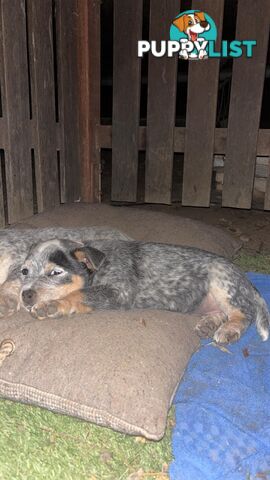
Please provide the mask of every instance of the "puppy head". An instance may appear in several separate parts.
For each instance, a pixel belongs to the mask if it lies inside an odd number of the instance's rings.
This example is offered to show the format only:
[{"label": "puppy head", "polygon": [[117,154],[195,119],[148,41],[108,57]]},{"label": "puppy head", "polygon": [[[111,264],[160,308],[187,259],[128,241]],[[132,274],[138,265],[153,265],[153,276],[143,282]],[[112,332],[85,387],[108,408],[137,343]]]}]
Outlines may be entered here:
[{"label": "puppy head", "polygon": [[177,18],[173,21],[173,23],[179,30],[180,31],[186,33],[189,37],[190,31],[195,32],[198,34],[210,29],[210,26],[205,17],[205,16],[204,12],[198,11],[200,12],[196,12],[193,14],[185,14]]},{"label": "puppy head", "polygon": [[21,268],[21,276],[23,285],[21,295],[21,302],[24,307],[30,310],[35,304],[63,298],[75,291],[90,287],[94,274],[101,266],[105,259],[105,254],[87,244],[78,243],[68,240],[62,240],[54,239],[44,242],[40,242],[32,247],[24,263]]}]

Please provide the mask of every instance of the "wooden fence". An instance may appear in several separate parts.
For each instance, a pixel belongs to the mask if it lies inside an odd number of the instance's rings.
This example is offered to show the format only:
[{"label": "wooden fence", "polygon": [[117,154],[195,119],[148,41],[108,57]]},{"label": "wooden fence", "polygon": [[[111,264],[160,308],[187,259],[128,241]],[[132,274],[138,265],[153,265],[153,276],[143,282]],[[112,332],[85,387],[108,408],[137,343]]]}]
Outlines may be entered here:
[{"label": "wooden fence", "polygon": [[[238,0],[237,17],[235,39],[257,39],[257,45],[252,58],[239,58],[234,60],[231,86],[228,128],[216,128],[216,119],[219,73],[219,59],[211,59],[189,63],[186,128],[175,127],[175,112],[177,85],[177,60],[173,58],[156,58],[150,54],[148,58],[148,97],[146,126],[139,126],[140,108],[141,61],[137,56],[137,41],[142,38],[143,0],[114,0],[114,25],[113,114],[112,125],[102,125],[98,127],[98,147],[112,149],[112,201],[136,202],[137,188],[138,150],[146,150],[145,171],[145,202],[170,204],[171,200],[172,186],[173,158],[175,152],[184,152],[184,166],[182,196],[182,205],[208,207],[210,199],[214,154],[225,154],[225,161],[222,206],[241,208],[251,208],[256,156],[270,156],[270,129],[259,129],[269,36],[270,6],[269,0]],[[150,0],[149,40],[167,40],[172,19],[182,10],[179,0]],[[216,21],[219,45],[222,37],[224,0],[194,0],[191,5],[206,12]],[[268,177],[264,203],[264,209],[270,209],[270,180]],[[95,44],[99,46],[99,37],[96,31]],[[97,88],[96,99],[100,95]]]},{"label": "wooden fence", "polygon": [[[111,125],[101,125],[100,104],[101,0],[0,0],[0,101],[0,146],[1,158],[0,181],[0,225],[11,223],[64,202],[85,201],[91,202],[100,200],[100,153],[102,148],[112,149],[112,201],[137,202],[138,151],[146,151],[145,170],[145,203],[171,203],[173,160],[174,152],[184,152],[182,204],[208,207],[210,202],[214,154],[225,154],[225,161],[222,205],[239,208],[251,208],[256,155],[270,156],[270,130],[259,128],[269,34],[270,0],[238,0],[236,39],[257,39],[257,46],[251,59],[241,58],[234,60],[231,89],[228,128],[216,128],[216,116],[219,74],[219,60],[213,59],[189,63],[186,127],[175,127],[175,112],[177,88],[177,59],[148,57],[148,90],[146,126],[140,126],[141,61],[137,56],[137,41],[142,38],[144,0],[114,0],[113,5],[113,113]],[[150,0],[149,40],[167,39],[171,21],[181,10],[180,0]],[[191,7],[205,10],[216,22],[220,41],[222,37],[224,0],[194,0]],[[264,209],[270,209],[270,180],[268,177],[264,205]]]},{"label": "wooden fence", "polygon": [[[0,174],[0,225],[11,223],[64,202],[80,201],[84,196],[85,174],[88,174],[87,189],[95,175],[89,165],[89,146],[88,63],[88,6],[86,1],[62,0],[0,0],[0,81],[1,89],[0,134],[1,167]],[[94,201],[93,189],[87,200]]]}]

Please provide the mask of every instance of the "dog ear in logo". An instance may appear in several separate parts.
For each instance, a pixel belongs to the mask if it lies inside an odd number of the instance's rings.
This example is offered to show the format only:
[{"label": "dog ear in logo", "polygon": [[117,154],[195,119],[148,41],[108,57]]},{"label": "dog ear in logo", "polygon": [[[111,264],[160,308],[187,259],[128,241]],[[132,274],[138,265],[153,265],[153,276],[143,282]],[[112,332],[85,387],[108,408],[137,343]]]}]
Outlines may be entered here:
[{"label": "dog ear in logo", "polygon": [[182,15],[174,20],[173,23],[181,32],[184,32],[187,26],[187,19],[188,15]]},{"label": "dog ear in logo", "polygon": [[202,26],[206,32],[208,30],[210,29],[210,25],[206,19],[205,17],[205,13],[203,12],[196,12],[195,14],[195,18],[197,17],[200,21],[201,28]]}]

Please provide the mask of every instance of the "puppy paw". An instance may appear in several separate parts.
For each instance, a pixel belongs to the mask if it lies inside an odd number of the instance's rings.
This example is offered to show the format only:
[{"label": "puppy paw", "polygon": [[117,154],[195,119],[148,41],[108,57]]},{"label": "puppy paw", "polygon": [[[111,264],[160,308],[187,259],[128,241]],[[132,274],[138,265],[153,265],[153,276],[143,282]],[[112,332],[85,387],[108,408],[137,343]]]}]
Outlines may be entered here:
[{"label": "puppy paw", "polygon": [[62,311],[60,302],[58,301],[52,301],[48,303],[43,303],[37,304],[33,307],[32,308],[30,312],[33,317],[42,320],[46,318],[58,318],[64,315],[66,313]]},{"label": "puppy paw", "polygon": [[17,312],[19,309],[19,301],[17,297],[16,296],[8,295],[0,295],[0,318],[10,316]]},{"label": "puppy paw", "polygon": [[198,323],[195,328],[196,333],[202,338],[212,338],[214,334],[219,328],[221,325],[227,321],[227,315],[222,312],[213,312],[202,317]]},{"label": "puppy paw", "polygon": [[213,339],[216,343],[221,344],[226,344],[236,342],[240,337],[242,332],[240,328],[235,325],[231,325],[230,322],[228,322],[220,327],[215,333]]},{"label": "puppy paw", "polygon": [[83,303],[73,301],[77,298],[74,294],[69,296],[59,300],[54,300],[47,303],[43,302],[35,305],[30,312],[32,316],[36,318],[41,320],[47,318],[59,318],[63,316],[69,316],[78,313],[90,313],[93,311],[92,307]]}]

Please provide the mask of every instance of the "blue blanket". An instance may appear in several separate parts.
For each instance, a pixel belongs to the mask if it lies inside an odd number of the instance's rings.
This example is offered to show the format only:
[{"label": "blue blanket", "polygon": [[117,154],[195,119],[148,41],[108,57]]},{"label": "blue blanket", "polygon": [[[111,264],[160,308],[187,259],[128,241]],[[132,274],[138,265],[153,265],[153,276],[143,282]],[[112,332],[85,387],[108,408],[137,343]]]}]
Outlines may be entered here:
[{"label": "blue blanket", "polygon": [[[209,341],[203,341],[203,347],[192,358],[174,400],[176,411],[176,424],[173,434],[173,454],[174,458],[169,471],[171,480],[270,480],[270,340],[262,342],[253,325],[237,344],[227,346],[230,353],[224,352],[213,346],[209,346]],[[270,275],[265,275],[252,273],[247,275],[264,297],[270,308]]]}]

